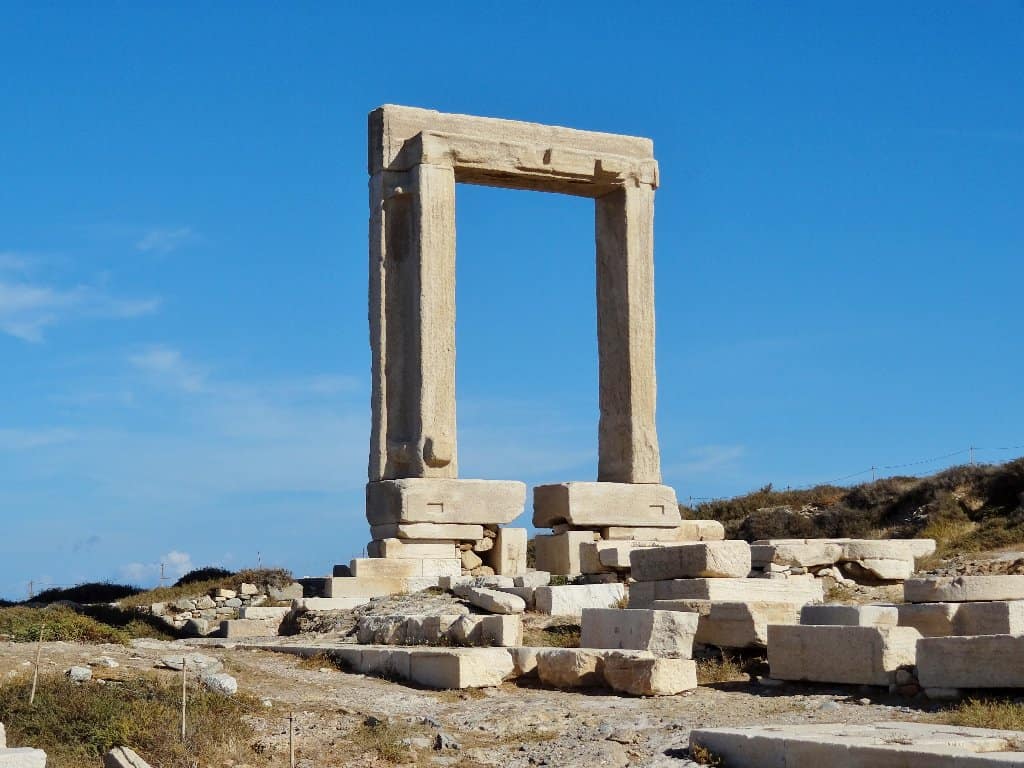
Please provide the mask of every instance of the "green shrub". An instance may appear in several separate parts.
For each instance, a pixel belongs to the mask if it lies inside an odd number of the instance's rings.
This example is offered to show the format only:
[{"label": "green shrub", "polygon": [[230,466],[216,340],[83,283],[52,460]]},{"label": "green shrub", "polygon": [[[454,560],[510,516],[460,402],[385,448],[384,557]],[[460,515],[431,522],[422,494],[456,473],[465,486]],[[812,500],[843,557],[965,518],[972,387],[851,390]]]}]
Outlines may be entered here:
[{"label": "green shrub", "polygon": [[177,580],[173,586],[177,587],[203,582],[224,579],[233,575],[232,571],[223,568],[212,566],[207,566],[190,571]]},{"label": "green shrub", "polygon": [[164,768],[190,768],[195,765],[221,765],[230,760],[254,764],[256,760],[251,747],[254,732],[243,716],[256,710],[258,702],[245,695],[227,697],[195,685],[188,695],[187,741],[180,742],[180,684],[169,679],[165,682],[152,673],[127,679],[77,684],[55,674],[41,676],[34,705],[28,706],[30,680],[21,677],[0,687],[0,721],[5,723],[10,743],[35,747],[47,751],[49,768],[78,768],[89,765],[99,765],[101,756],[114,746],[130,745],[150,764]]},{"label": "green shrub", "polygon": [[47,604],[60,601],[69,601],[82,604],[101,603],[110,603],[143,591],[138,587],[107,582],[97,582],[80,584],[69,588],[52,588],[41,592],[33,597],[30,602]]}]

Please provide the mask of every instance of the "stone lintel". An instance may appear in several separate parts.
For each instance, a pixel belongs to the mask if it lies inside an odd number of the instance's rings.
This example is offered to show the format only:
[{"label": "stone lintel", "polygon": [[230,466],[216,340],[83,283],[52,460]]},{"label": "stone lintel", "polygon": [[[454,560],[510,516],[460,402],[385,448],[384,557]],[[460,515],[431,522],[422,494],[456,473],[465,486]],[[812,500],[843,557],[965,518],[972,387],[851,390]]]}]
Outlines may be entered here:
[{"label": "stone lintel", "polygon": [[630,526],[677,528],[682,522],[674,489],[668,486],[656,484],[597,482],[568,482],[534,487],[534,502],[533,525],[538,528],[548,528],[561,523],[587,527]]},{"label": "stone lintel", "polygon": [[485,524],[489,525],[509,523],[522,513],[525,505],[526,487],[523,482],[444,478],[406,478],[371,482],[366,485],[366,515],[371,526],[405,523],[441,523],[475,525]]}]

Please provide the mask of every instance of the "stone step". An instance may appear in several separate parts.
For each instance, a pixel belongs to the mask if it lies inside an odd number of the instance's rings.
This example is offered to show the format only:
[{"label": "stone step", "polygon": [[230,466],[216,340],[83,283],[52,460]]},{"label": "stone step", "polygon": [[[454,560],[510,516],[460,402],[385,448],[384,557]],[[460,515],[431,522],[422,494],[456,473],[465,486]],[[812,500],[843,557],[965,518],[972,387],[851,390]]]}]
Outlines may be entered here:
[{"label": "stone step", "polygon": [[755,578],[719,578],[675,579],[658,581],[636,582],[629,586],[629,608],[650,608],[654,600],[711,600],[725,602],[767,601],[774,602],[791,602],[798,605],[823,601],[823,590],[820,580],[808,576],[774,580]]},{"label": "stone step", "polygon": [[904,600],[909,603],[964,602],[975,601],[1010,601],[1024,599],[1024,575],[978,575],[980,576],[934,577],[907,580],[904,585]]},{"label": "stone step", "polygon": [[917,641],[922,637],[915,629],[903,627],[880,627],[809,625],[785,626],[769,624],[767,649],[771,678],[784,680],[886,686],[894,683],[896,670],[915,665]]},{"label": "stone step", "polygon": [[462,574],[462,561],[459,557],[441,558],[371,558],[356,558],[351,561],[349,568],[352,577],[394,577],[403,578],[457,576]]},{"label": "stone step", "polygon": [[586,608],[582,610],[581,633],[581,646],[588,648],[635,650],[648,651],[659,657],[692,658],[693,644],[698,625],[699,614],[662,610],[603,608]]},{"label": "stone step", "polygon": [[332,577],[327,580],[324,597],[373,597],[412,593],[438,586],[438,577],[386,577],[382,576],[366,577]]},{"label": "stone step", "polygon": [[927,691],[931,688],[947,689],[996,688],[1024,688],[1024,635],[997,635],[934,637],[921,638],[917,644],[918,681]]},{"label": "stone step", "polygon": [[236,619],[221,621],[218,636],[222,638],[273,637],[278,635],[281,620]]},{"label": "stone step", "polygon": [[433,615],[407,615],[398,614],[385,616],[367,616],[360,618],[357,628],[358,643],[369,645],[439,645],[450,644],[455,646],[510,647],[522,645],[523,635],[522,618],[518,615],[498,615],[486,616],[459,614]]},{"label": "stone step", "polygon": [[717,541],[680,544],[666,547],[634,550],[630,555],[631,577],[639,582],[643,582],[682,578],[744,578],[751,572],[751,553],[749,543],[739,540]]},{"label": "stone step", "polygon": [[699,615],[697,631],[694,639],[696,643],[715,647],[737,649],[766,647],[768,626],[774,624],[798,624],[800,616],[800,606],[792,602],[757,601],[725,602],[706,600],[661,600],[652,602],[652,609],[693,612]]},{"label": "stone step", "polygon": [[917,723],[887,721],[871,724],[813,724],[757,726],[741,728],[698,728],[690,733],[691,754],[700,748],[709,752],[730,768],[875,768],[981,768],[1024,764],[1024,757],[1019,732]]},{"label": "stone step", "polygon": [[537,587],[534,593],[535,606],[537,611],[546,615],[581,617],[584,608],[604,608],[617,607],[625,596],[624,586],[619,583],[607,584],[550,586]]}]

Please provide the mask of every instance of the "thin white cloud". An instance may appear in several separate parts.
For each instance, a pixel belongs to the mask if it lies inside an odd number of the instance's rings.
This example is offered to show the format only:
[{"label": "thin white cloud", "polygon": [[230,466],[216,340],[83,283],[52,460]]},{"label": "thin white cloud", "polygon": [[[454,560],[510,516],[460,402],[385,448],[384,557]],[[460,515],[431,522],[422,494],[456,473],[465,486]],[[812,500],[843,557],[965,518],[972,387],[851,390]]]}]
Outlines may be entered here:
[{"label": "thin white cloud", "polygon": [[115,297],[94,287],[81,285],[70,288],[61,288],[53,285],[5,280],[0,276],[0,332],[30,343],[39,343],[43,341],[47,330],[70,317],[90,316],[116,318],[133,318],[154,313],[159,309],[161,302],[157,298],[139,299],[126,299]]},{"label": "thin white cloud", "polygon": [[132,562],[119,567],[121,577],[126,581],[133,584],[144,585],[154,582],[161,576],[161,566],[163,566],[163,575],[173,581],[194,569],[191,556],[187,553],[176,550],[173,550],[162,555],[158,562]]},{"label": "thin white cloud", "polygon": [[204,389],[206,373],[197,366],[187,361],[178,349],[163,345],[155,345],[129,357],[129,361],[137,369],[158,378],[174,388],[191,393],[197,393]]},{"label": "thin white cloud", "polygon": [[138,251],[144,253],[153,253],[164,255],[176,250],[194,238],[194,232],[187,227],[172,229],[155,229],[148,232],[136,242],[135,246]]},{"label": "thin white cloud", "polygon": [[740,445],[708,445],[691,449],[688,453],[688,457],[682,461],[676,462],[665,468],[665,474],[676,474],[684,476],[706,475],[730,471],[736,468],[738,460],[745,455],[745,447]]}]

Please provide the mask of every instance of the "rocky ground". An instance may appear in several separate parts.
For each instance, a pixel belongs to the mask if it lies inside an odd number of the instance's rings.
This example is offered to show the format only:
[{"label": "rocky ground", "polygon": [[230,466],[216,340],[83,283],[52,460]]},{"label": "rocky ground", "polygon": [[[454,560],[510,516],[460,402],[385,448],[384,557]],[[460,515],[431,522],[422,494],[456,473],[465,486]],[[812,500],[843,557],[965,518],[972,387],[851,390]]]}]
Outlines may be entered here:
[{"label": "rocky ground", "polygon": [[[239,683],[239,690],[257,696],[265,706],[253,719],[257,738],[252,745],[252,762],[227,763],[236,767],[287,764],[288,715],[294,713],[296,753],[300,766],[322,768],[337,766],[381,766],[404,763],[472,768],[476,766],[652,766],[672,768],[691,766],[685,752],[689,730],[699,726],[829,722],[862,723],[894,719],[927,719],[929,713],[904,699],[881,694],[877,689],[800,686],[765,687],[747,679],[704,686],[690,695],[644,699],[620,697],[599,691],[567,692],[513,684],[479,691],[443,692],[426,690],[310,664],[291,656],[251,650],[203,648],[202,652],[219,657]],[[153,669],[161,657],[186,650],[187,646],[156,641],[137,641],[133,646],[44,643],[42,651],[42,670],[58,671],[105,656],[119,662],[118,675]],[[28,671],[37,648],[31,644],[0,643],[0,676],[7,678]],[[365,723],[386,722],[386,728],[368,729]]]}]

